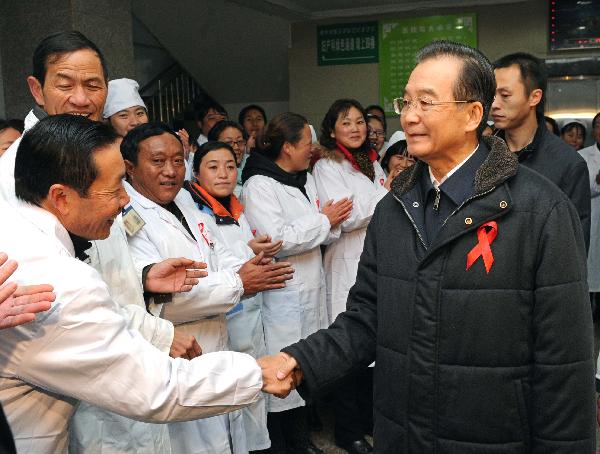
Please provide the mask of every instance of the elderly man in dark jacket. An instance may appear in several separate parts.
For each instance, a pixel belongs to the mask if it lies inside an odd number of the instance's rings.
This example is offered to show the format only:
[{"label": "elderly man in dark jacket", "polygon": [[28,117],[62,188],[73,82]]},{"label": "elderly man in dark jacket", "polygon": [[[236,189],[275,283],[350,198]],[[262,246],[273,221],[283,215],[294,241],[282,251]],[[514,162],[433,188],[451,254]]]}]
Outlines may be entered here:
[{"label": "elderly man in dark jacket", "polygon": [[420,160],[395,179],[390,194],[380,201],[368,229],[355,285],[350,292],[346,310],[330,327],[286,348],[278,355],[262,359],[265,390],[282,396],[302,379],[299,391],[307,398],[334,384],[346,374],[375,360],[374,407],[374,451],[381,453],[595,453],[593,344],[591,315],[587,293],[584,242],[578,214],[571,202],[553,183],[520,164],[502,140],[493,137],[483,140],[480,135],[494,95],[494,78],[490,62],[476,50],[456,43],[435,42],[421,50],[402,99],[397,101],[410,152]]}]

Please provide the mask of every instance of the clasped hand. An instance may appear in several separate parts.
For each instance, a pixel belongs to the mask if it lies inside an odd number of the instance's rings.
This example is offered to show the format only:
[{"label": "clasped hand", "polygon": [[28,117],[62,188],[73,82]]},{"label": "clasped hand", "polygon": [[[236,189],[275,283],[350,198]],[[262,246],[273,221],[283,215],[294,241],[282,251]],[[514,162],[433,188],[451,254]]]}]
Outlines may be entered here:
[{"label": "clasped hand", "polygon": [[291,391],[301,384],[303,375],[296,360],[291,356],[283,352],[281,352],[276,355],[262,357],[257,361],[262,370],[263,380],[263,385],[262,390],[279,398],[284,398],[288,396]]}]

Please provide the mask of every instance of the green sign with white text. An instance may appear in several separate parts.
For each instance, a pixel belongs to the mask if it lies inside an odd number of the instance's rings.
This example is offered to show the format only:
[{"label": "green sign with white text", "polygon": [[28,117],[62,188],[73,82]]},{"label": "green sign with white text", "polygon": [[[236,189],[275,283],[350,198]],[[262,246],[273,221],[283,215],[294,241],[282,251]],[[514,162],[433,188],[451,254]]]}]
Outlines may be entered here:
[{"label": "green sign with white text", "polygon": [[477,33],[476,14],[466,14],[414,18],[398,20],[384,20],[379,22],[379,68],[380,90],[380,102],[387,114],[394,115],[393,99],[403,95],[403,91],[415,63],[415,57],[418,50],[432,41],[443,39],[462,43],[477,48]]},{"label": "green sign with white text", "polygon": [[318,62],[318,66],[333,65],[359,64],[368,63],[377,63],[379,58],[378,49],[378,29],[377,22],[370,22],[366,23],[340,24],[321,26],[317,27]]}]

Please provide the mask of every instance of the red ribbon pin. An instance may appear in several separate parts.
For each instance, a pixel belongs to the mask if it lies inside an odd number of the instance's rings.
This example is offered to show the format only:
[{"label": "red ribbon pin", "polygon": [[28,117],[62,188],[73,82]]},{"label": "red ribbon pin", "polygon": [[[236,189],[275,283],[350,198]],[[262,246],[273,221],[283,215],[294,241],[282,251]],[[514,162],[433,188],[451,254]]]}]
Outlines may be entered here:
[{"label": "red ribbon pin", "polygon": [[495,221],[491,221],[480,226],[477,230],[478,243],[467,255],[466,271],[470,268],[477,259],[481,256],[483,260],[486,271],[486,273],[489,273],[494,261],[494,258],[490,247],[497,235],[497,224]]}]

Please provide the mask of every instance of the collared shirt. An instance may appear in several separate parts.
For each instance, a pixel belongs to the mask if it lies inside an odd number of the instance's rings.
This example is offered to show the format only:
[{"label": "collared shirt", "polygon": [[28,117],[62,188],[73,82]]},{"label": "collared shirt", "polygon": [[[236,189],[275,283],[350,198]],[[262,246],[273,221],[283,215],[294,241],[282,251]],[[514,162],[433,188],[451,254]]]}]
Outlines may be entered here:
[{"label": "collared shirt", "polygon": [[431,167],[428,167],[429,173],[431,180],[432,184],[436,189],[461,168],[475,153],[479,147],[479,144],[464,160],[454,167],[438,182],[438,181],[433,174]]},{"label": "collared shirt", "polygon": [[427,243],[431,244],[449,216],[464,202],[474,194],[473,190],[475,174],[487,157],[487,150],[483,146],[478,146],[465,160],[453,168],[443,179],[437,188],[433,185],[436,178],[432,178],[431,171],[423,172],[421,180],[421,189],[423,196],[424,224]]}]

